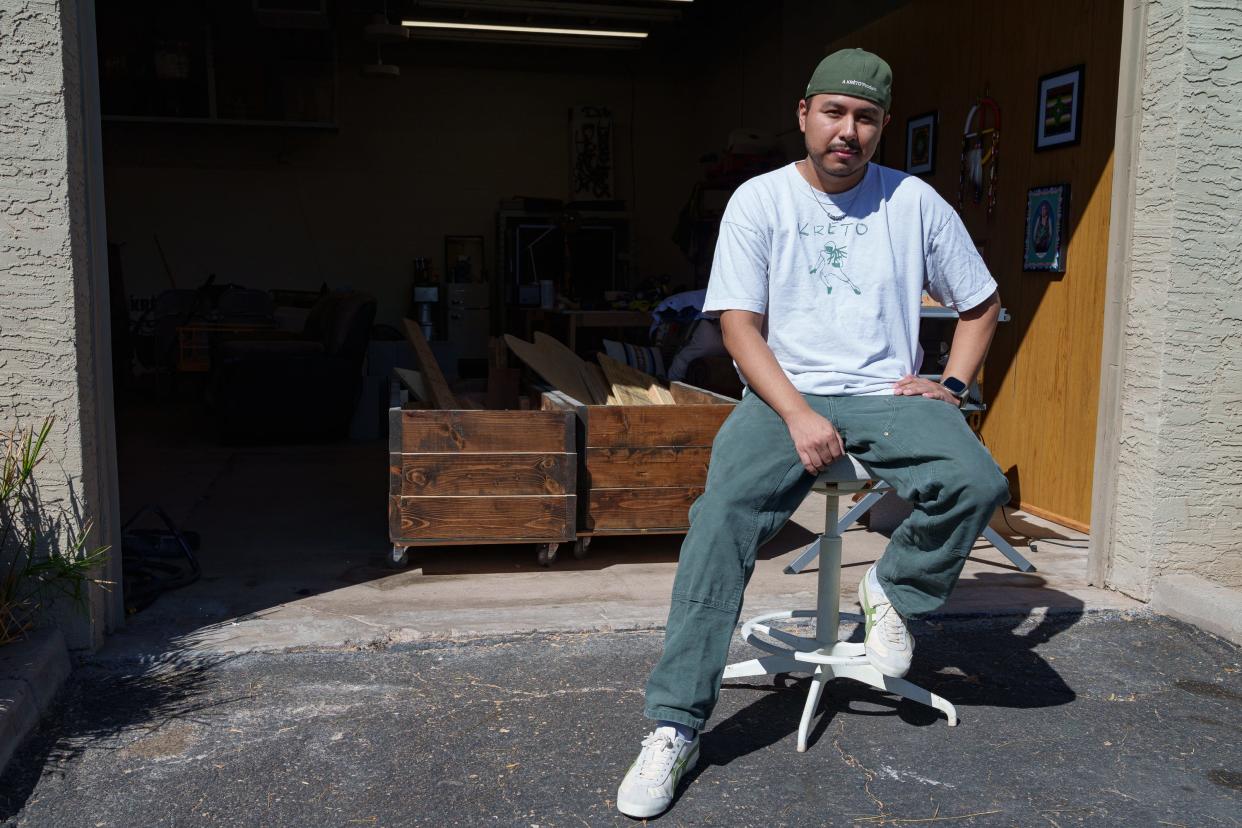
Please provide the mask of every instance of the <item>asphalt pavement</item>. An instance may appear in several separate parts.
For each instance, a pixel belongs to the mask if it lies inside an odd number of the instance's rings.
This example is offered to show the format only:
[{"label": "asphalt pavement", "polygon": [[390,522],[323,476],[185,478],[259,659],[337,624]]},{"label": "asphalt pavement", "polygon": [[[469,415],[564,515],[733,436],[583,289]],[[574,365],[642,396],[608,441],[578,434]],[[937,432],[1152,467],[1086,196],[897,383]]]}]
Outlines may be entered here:
[{"label": "asphalt pavement", "polygon": [[[107,826],[599,826],[636,824],[615,812],[615,790],[644,733],[642,683],[661,650],[660,632],[636,631],[514,636],[351,650],[241,655],[172,653],[150,658],[96,656],[77,667],[55,707],[0,780],[0,820],[4,825],[103,828]],[[808,753],[794,751],[806,681],[793,676],[728,684],[703,740],[701,761],[660,825],[762,826],[1237,826],[1242,824],[1242,660],[1238,648],[1177,622],[1146,616],[1062,613],[1031,618],[949,619],[915,625],[918,649],[910,679],[956,702],[962,724],[950,729],[938,713],[841,679],[829,685]]]}]

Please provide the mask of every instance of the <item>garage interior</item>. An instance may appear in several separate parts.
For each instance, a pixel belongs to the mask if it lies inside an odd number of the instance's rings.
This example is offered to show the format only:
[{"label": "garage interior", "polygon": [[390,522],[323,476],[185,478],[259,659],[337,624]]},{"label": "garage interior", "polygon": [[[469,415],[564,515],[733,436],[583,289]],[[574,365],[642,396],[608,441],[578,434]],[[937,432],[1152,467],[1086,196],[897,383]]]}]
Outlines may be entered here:
[{"label": "garage interior", "polygon": [[[876,162],[906,170],[911,155],[910,122],[934,115],[927,182],[960,211],[996,280],[1009,318],[999,327],[980,382],[979,433],[1010,480],[1014,511],[998,516],[997,529],[1025,551],[1024,537],[1048,538],[1040,571],[1084,569],[1089,527],[1122,5],[1051,0],[1039,13],[978,0],[855,4],[786,0],[758,4],[723,0],[405,0],[234,0],[211,2],[104,4],[98,9],[99,69],[113,323],[121,511],[147,564],[126,585],[132,625],[161,626],[170,638],[251,617],[302,599],[357,587],[404,590],[408,602],[436,583],[467,601],[472,577],[507,576],[514,591],[551,576],[637,565],[664,574],[676,560],[679,536],[602,538],[583,560],[562,559],[545,571],[525,545],[424,547],[403,574],[387,570],[388,409],[404,392],[392,369],[413,367],[402,320],[414,319],[455,391],[501,407],[539,406],[529,371],[495,399],[496,340],[546,332],[587,357],[610,339],[659,349],[666,366],[691,326],[674,321],[655,344],[642,320],[662,298],[706,286],[715,224],[733,186],[803,155],[794,115],[801,87],[820,56],[855,45],[881,54],[894,67],[894,111]],[[1068,184],[1063,272],[1023,269],[1029,190]],[[961,181],[968,112],[985,97],[1000,108],[995,194],[977,198]],[[1037,148],[1040,78],[1080,66],[1078,141]],[[624,324],[570,331],[568,309],[631,313]],[[762,556],[775,567],[807,540],[793,524]],[[194,543],[195,574],[150,505],[157,505]],[[691,384],[733,395],[729,373],[701,365]],[[158,598],[160,587],[198,574],[196,582]],[[994,561],[983,569],[993,582],[1010,574]]]}]

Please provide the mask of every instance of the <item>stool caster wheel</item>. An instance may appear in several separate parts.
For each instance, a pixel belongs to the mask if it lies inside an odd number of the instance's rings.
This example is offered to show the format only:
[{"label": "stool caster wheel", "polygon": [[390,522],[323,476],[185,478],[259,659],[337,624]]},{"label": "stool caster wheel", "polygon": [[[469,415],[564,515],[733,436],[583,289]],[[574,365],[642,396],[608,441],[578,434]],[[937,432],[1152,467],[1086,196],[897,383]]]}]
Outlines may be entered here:
[{"label": "stool caster wheel", "polygon": [[549,543],[547,544],[539,544],[537,550],[537,560],[540,566],[549,567],[556,561],[559,543]]},{"label": "stool caster wheel", "polygon": [[409,562],[408,548],[394,545],[386,557],[385,561],[388,567],[392,569],[403,569],[407,567]]},{"label": "stool caster wheel", "polygon": [[587,557],[592,538],[588,536],[579,538],[575,542],[573,552],[574,558],[581,560]]}]

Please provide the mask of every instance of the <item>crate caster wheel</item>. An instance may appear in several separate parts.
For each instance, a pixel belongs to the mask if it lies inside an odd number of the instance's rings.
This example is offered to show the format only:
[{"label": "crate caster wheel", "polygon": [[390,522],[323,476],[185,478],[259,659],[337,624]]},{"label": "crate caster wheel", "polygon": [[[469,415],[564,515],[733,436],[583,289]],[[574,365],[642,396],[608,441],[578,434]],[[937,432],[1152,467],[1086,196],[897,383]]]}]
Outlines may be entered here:
[{"label": "crate caster wheel", "polygon": [[558,543],[549,543],[547,544],[539,544],[537,550],[537,558],[539,565],[547,567],[554,563],[557,558]]},{"label": "crate caster wheel", "polygon": [[403,569],[407,567],[409,562],[408,548],[394,545],[386,557],[386,563],[390,569]]},{"label": "crate caster wheel", "polygon": [[590,537],[583,537],[576,540],[573,551],[574,557],[580,560],[587,557],[592,538]]}]

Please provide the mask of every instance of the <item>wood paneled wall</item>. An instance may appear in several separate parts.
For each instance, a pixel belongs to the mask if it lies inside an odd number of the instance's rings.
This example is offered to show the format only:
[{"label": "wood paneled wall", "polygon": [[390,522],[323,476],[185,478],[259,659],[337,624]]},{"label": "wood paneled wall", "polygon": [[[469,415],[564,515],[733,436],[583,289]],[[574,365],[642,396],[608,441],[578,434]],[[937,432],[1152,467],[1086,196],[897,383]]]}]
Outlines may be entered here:
[{"label": "wood paneled wall", "polygon": [[[1035,5],[984,0],[919,0],[830,45],[828,50],[856,45],[883,55],[894,71],[894,103],[881,163],[904,170],[907,118],[935,110],[940,115],[934,169],[927,179],[952,205],[957,203],[962,131],[969,107],[986,92],[998,102],[1002,113],[998,199],[994,214],[988,219],[983,206],[968,201],[963,217],[1000,286],[1001,299],[1013,319],[1000,325],[986,364],[984,391],[991,405],[981,431],[996,460],[1009,477],[1016,502],[1029,511],[1084,530],[1089,523],[1101,345],[1122,8],[1122,0],[1047,0]],[[1069,240],[1066,274],[1022,272],[1026,192],[1030,187],[1070,183]],[[1085,63],[1082,138],[1080,145],[1036,152],[1034,148],[1037,84],[1041,75]]]}]

